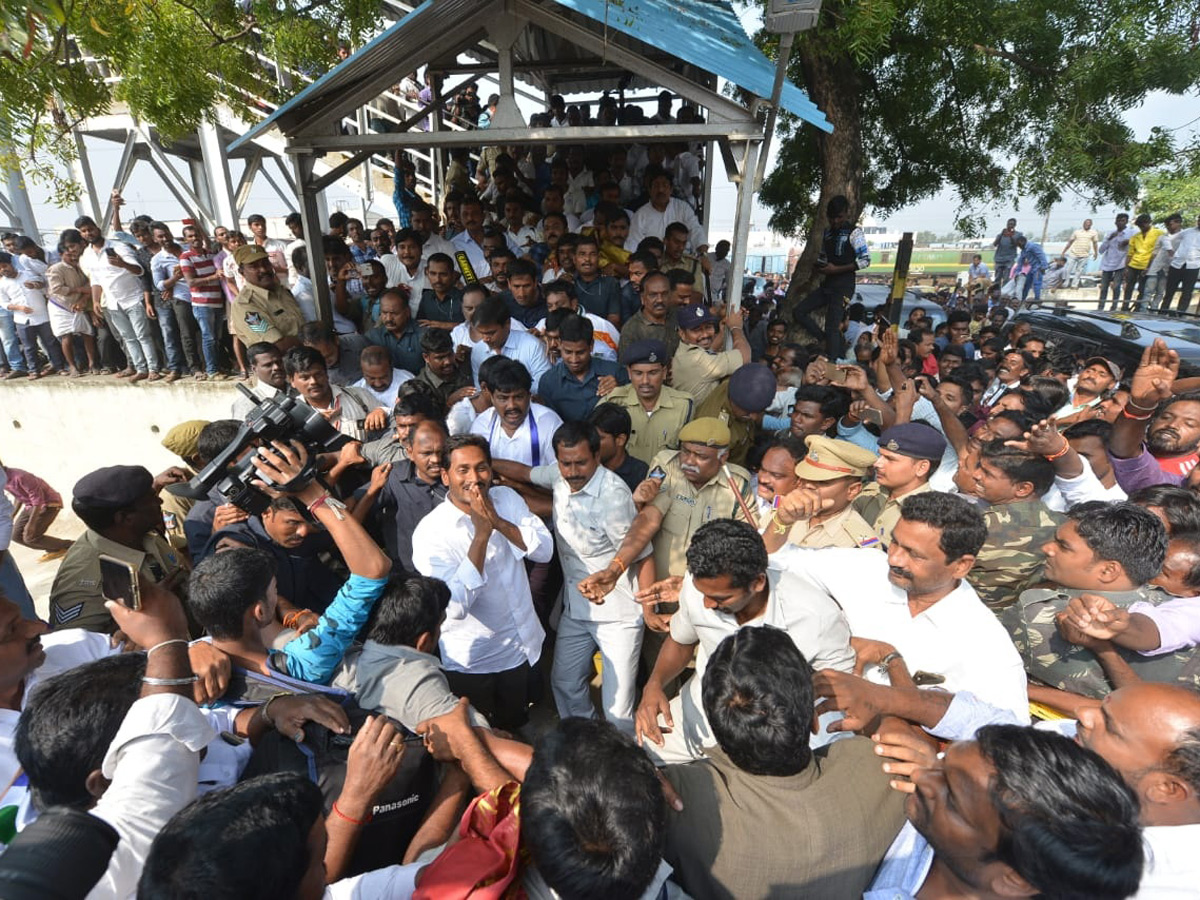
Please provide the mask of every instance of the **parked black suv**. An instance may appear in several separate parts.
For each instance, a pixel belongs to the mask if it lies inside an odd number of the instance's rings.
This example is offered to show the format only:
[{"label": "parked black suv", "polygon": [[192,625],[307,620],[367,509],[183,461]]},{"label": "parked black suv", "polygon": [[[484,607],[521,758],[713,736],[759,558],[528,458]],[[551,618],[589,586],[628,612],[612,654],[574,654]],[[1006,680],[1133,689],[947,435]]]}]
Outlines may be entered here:
[{"label": "parked black suv", "polygon": [[1142,313],[1107,311],[1088,311],[1059,307],[1045,307],[1019,312],[1012,321],[1028,321],[1040,336],[1083,359],[1097,354],[1120,364],[1127,380],[1136,367],[1145,348],[1159,337],[1180,356],[1180,375],[1185,377],[1200,376],[1200,319],[1191,317],[1175,318],[1152,313]]}]

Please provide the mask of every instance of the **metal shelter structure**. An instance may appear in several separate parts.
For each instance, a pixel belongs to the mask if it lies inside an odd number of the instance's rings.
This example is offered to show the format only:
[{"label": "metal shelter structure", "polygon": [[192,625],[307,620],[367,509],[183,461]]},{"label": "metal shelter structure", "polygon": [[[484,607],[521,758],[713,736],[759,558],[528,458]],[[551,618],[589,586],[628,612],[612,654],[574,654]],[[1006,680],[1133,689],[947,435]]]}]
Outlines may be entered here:
[{"label": "metal shelter structure", "polygon": [[[702,141],[709,145],[708,164],[714,163],[714,144],[738,194],[730,271],[742,272],[759,156],[775,117],[764,127],[762,114],[769,98],[777,94],[779,107],[826,131],[833,130],[823,115],[749,40],[728,0],[427,0],[227,146],[230,155],[278,133],[293,164],[312,272],[322,269],[320,195],[336,179],[396,149],[433,154],[435,187],[442,170],[442,151],[446,148],[541,144],[588,144]],[[568,128],[529,128],[516,104],[516,73],[543,92],[545,101],[554,93],[627,89],[632,84],[662,88],[702,111],[702,122],[683,124],[587,126]],[[363,109],[420,67],[451,80],[450,86],[435,88],[432,101],[380,133],[344,127],[347,120],[366,124]],[[488,130],[455,130],[442,111],[461,85],[492,72],[500,86],[500,102]],[[327,283],[314,278],[322,317],[331,317]],[[737,87],[738,100],[718,91],[718,76]],[[427,120],[429,130],[413,130]]]}]

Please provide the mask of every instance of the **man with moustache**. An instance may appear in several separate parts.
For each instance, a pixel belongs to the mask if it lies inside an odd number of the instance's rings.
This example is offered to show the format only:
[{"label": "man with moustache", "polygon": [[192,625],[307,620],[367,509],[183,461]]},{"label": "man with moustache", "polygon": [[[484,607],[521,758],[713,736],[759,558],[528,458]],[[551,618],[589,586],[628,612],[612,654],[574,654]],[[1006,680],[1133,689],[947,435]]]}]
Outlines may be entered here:
[{"label": "man with moustache", "polygon": [[447,488],[447,498],[420,521],[413,533],[413,564],[420,574],[442,579],[450,588],[451,598],[441,632],[440,653],[452,691],[471,698],[471,704],[495,727],[510,731],[528,722],[528,707],[538,678],[537,667],[545,635],[534,610],[525,561],[548,563],[554,550],[550,532],[513,489],[493,486],[492,457],[486,439],[478,435],[457,435],[446,440],[441,459],[441,480]]}]

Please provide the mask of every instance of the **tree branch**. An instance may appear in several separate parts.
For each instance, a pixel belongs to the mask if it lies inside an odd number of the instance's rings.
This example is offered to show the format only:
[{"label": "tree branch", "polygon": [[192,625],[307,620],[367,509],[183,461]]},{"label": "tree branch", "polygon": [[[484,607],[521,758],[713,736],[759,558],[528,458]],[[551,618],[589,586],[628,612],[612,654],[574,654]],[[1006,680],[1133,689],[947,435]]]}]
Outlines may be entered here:
[{"label": "tree branch", "polygon": [[1057,77],[1060,72],[1034,63],[1009,51],[998,48],[991,48],[978,44],[974,44],[974,49],[987,56],[1003,59],[1031,73],[1048,77]]}]

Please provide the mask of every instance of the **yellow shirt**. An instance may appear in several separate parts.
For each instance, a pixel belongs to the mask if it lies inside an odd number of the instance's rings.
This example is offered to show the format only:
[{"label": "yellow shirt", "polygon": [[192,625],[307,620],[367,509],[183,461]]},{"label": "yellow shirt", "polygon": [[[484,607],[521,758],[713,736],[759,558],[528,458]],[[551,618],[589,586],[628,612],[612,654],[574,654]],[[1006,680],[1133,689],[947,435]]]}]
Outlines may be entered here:
[{"label": "yellow shirt", "polygon": [[[693,534],[704,524],[715,519],[730,518],[744,521],[745,517],[731,487],[722,471],[698,488],[686,479],[680,466],[677,450],[662,452],[655,457],[650,466],[660,465],[667,474],[652,504],[663,516],[662,524],[653,540],[656,576],[659,580],[687,573],[686,552]],[[747,504],[752,510],[757,501],[750,487],[751,479],[749,472],[739,466],[730,464],[729,469]]]},{"label": "yellow shirt", "polygon": [[1126,264],[1128,268],[1143,270],[1148,267],[1157,241],[1165,232],[1160,229],[1152,227],[1144,235],[1139,229],[1130,240]]}]

